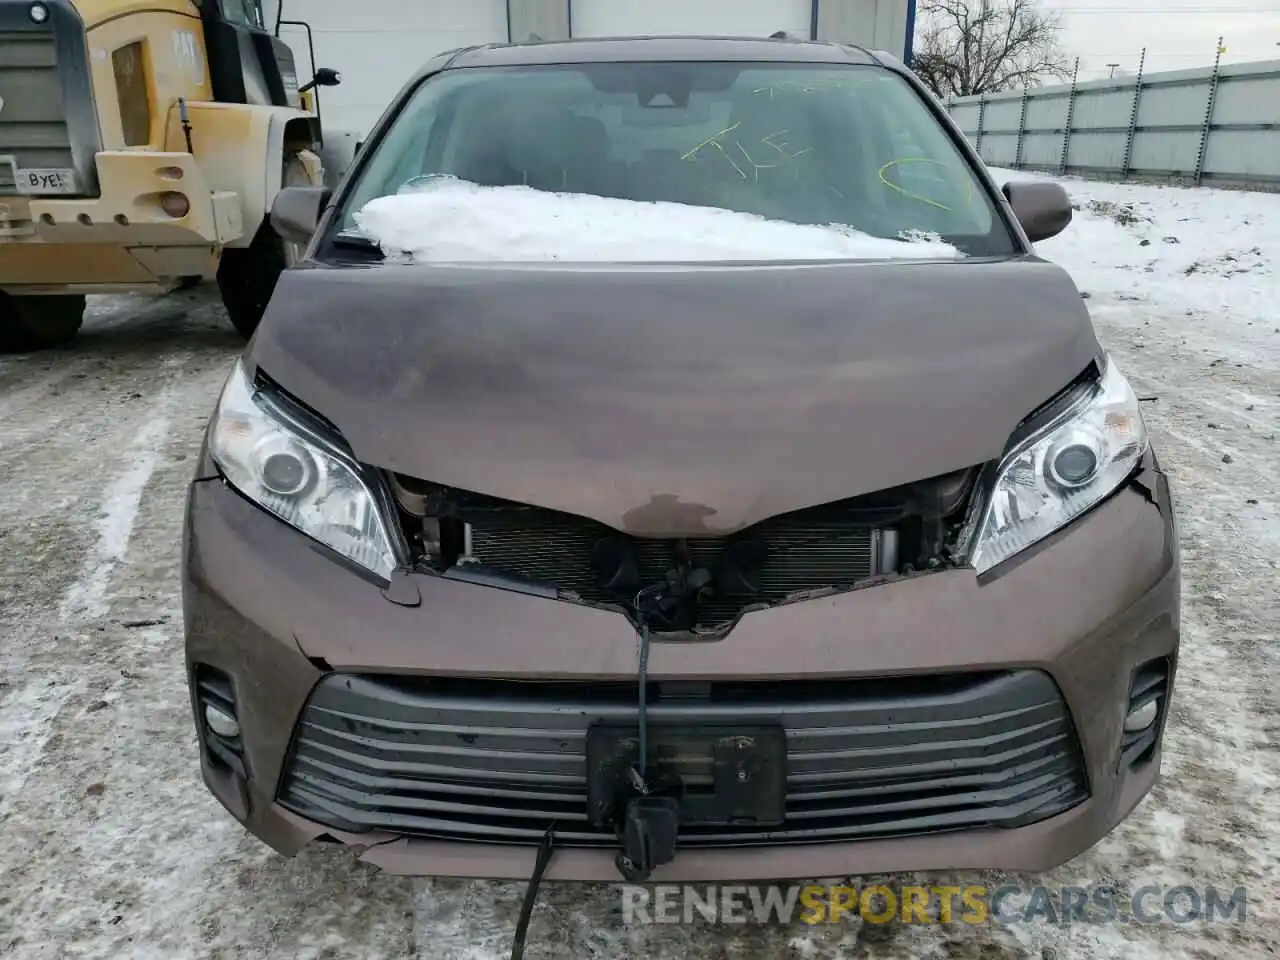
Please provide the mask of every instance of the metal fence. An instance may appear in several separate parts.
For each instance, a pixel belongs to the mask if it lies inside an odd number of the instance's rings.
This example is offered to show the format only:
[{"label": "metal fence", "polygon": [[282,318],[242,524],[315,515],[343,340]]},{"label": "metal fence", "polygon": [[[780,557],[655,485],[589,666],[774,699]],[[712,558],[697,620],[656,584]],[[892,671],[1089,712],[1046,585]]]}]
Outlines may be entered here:
[{"label": "metal fence", "polygon": [[1140,64],[1137,75],[948,100],[948,109],[987,164],[992,166],[1103,178],[1156,179],[1280,190],[1280,60],[1144,75]]}]

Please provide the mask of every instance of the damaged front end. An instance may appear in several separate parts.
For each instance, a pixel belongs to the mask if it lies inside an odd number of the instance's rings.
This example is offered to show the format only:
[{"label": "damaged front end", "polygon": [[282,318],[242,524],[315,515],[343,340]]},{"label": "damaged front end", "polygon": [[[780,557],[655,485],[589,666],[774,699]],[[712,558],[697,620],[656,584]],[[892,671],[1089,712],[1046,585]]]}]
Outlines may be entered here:
[{"label": "damaged front end", "polygon": [[750,611],[821,597],[953,565],[950,546],[963,524],[981,469],[973,467],[884,491],[774,516],[730,535],[657,538],[630,535],[590,519],[390,474],[389,481],[418,571],[617,611],[630,619],[640,635],[637,720],[593,723],[586,732],[588,821],[594,830],[613,832],[620,847],[616,860],[620,874],[631,882],[646,880],[655,868],[674,859],[680,827],[769,830],[782,827],[787,813],[787,732],[781,723],[650,727],[647,704],[649,642],[721,639]]},{"label": "damaged front end", "polygon": [[[975,525],[986,521],[996,482],[1031,449],[1059,450],[1058,434],[1078,440],[1079,424],[1098,419],[1121,436],[1129,422],[1108,400],[1120,382],[1091,366],[1015,429],[999,459],[851,498],[782,512],[716,536],[667,516],[657,524],[668,536],[645,535],[581,515],[448,486],[362,463],[327,435],[337,430],[316,420],[303,449],[303,410],[271,383],[233,380],[211,431],[213,452],[232,484],[251,493],[256,469],[268,488],[304,490],[300,508],[287,510],[263,493],[265,507],[342,547],[357,531],[350,521],[368,513],[383,523],[360,526],[396,548],[351,555],[385,560],[388,599],[416,576],[457,581],[613,612],[629,621],[639,640],[635,682],[520,678],[480,682],[448,677],[329,674],[312,693],[278,797],[288,810],[352,835],[376,830],[443,839],[531,841],[530,826],[560,822],[568,845],[611,847],[623,878],[642,882],[686,846],[807,843],[1021,822],[1069,807],[1083,796],[1078,755],[1063,701],[1046,676],[1032,671],[939,673],[897,693],[887,677],[815,681],[760,675],[742,683],[707,675],[649,678],[650,643],[712,642],[726,638],[749,612],[828,598],[894,580],[911,580],[967,564]],[[980,789],[958,793],[938,814],[939,792],[967,785],[950,763],[998,767]],[[900,754],[904,744],[934,756],[939,775],[926,781]],[[394,775],[367,791],[361,771],[384,768],[387,756],[403,756]],[[1017,745],[996,758],[975,723]],[[322,493],[324,511],[343,505],[345,540],[314,499]],[[848,742],[850,729],[874,725],[875,745]],[[854,769],[877,780],[875,799],[849,778]],[[886,797],[920,815],[884,817]],[[325,454],[324,470],[297,469]],[[874,746],[875,770],[865,769],[867,747]]]},{"label": "damaged front end", "polygon": [[884,491],[777,515],[726,536],[647,537],[631,535],[585,517],[438,485],[394,473],[389,478],[417,570],[571,602],[616,609],[660,639],[719,639],[750,611],[846,591],[891,578],[951,566],[951,545],[960,528],[981,469],[973,467]]},{"label": "damaged front end", "polygon": [[[1097,343],[1070,278],[1040,260],[974,263],[859,263],[574,268],[440,265],[419,272],[389,265],[287,272],[251,353],[279,390],[327,417],[357,464],[378,474],[375,519],[387,522],[384,598],[411,608],[448,580],[495,590],[448,590],[460,609],[517,602],[489,623],[484,656],[465,654],[471,624],[461,624],[426,654],[394,632],[396,676],[380,672],[377,656],[333,642],[362,673],[335,673],[314,690],[277,795],[291,813],[354,835],[376,829],[424,839],[533,846],[551,823],[560,846],[618,850],[622,875],[642,880],[681,848],[796,845],[1016,824],[1080,802],[1078,753],[1062,698],[1036,671],[975,670],[944,657],[891,672],[880,659],[852,666],[840,607],[854,608],[886,581],[942,581],[965,564],[993,471],[1020,420],[1099,356]],[[796,621],[826,621],[793,673],[772,659],[735,664],[731,636],[778,631],[777,647],[789,646],[780,608],[794,606]],[[679,644],[707,655],[649,680],[650,643]],[[558,604],[551,617],[509,655],[506,640]],[[589,645],[612,630],[607,664]],[[989,746],[993,729],[1014,746],[996,757]],[[930,779],[902,756],[930,755]],[[1036,302],[1034,314],[998,308],[1009,302]],[[965,765],[983,771],[977,786],[955,771]],[[875,778],[875,797],[855,779]]]}]

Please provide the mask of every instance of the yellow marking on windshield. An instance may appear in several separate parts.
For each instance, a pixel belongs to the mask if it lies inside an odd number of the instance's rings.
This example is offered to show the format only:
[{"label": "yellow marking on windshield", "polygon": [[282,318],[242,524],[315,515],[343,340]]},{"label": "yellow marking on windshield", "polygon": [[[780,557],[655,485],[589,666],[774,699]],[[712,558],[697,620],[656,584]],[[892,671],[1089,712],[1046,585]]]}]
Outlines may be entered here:
[{"label": "yellow marking on windshield", "polygon": [[749,165],[753,168],[754,178],[757,182],[759,179],[759,171],[762,169],[773,169],[780,165],[773,163],[760,163],[755,160],[742,145],[740,141],[735,144]]},{"label": "yellow marking on windshield", "polygon": [[[726,160],[730,163],[740,176],[743,179],[748,179],[747,174],[738,165],[730,154],[721,147],[720,148],[722,153]],[[720,147],[718,143],[716,147]],[[741,149],[740,144],[738,149]]]},{"label": "yellow marking on windshield", "polygon": [[[887,162],[880,167],[878,173],[879,178],[883,185],[909,198],[925,204],[930,205],[949,213],[957,212],[954,207],[917,194],[891,182],[886,176],[886,172],[889,168],[907,163],[928,163],[947,168],[945,163],[925,157],[904,157]],[[966,179],[965,204],[971,203],[973,196],[973,184]]]},{"label": "yellow marking on windshield", "polygon": [[806,147],[794,152],[788,152],[790,146],[786,141],[778,142],[778,138],[785,136],[789,132],[785,129],[767,135],[761,138],[762,143],[772,148],[786,160],[791,161],[812,151],[812,147]]},{"label": "yellow marking on windshield", "polygon": [[687,161],[693,158],[699,151],[708,146],[713,146],[722,151],[723,153],[724,147],[720,144],[719,139],[730,133],[739,127],[743,121],[739,121],[707,138],[699,143],[686,153],[682,155],[681,159]]},{"label": "yellow marking on windshield", "polygon": [[[759,182],[761,170],[777,169],[790,166],[798,177],[799,171],[794,161],[812,152],[812,146],[796,150],[784,139],[788,131],[784,129],[767,134],[759,140],[759,144],[767,148],[768,160],[758,159],[743,141],[737,138],[725,139],[742,125],[742,119],[732,125],[701,141],[681,156],[683,161],[694,161],[708,148],[713,149],[727,162],[741,179],[751,179]],[[745,169],[733,155],[734,150],[746,163]]]},{"label": "yellow marking on windshield", "polygon": [[787,145],[785,141],[781,143],[777,142],[778,138],[785,136],[788,131],[784,129],[767,135],[761,138],[761,142],[772,148],[777,152],[785,157],[788,156],[785,149]]},{"label": "yellow marking on windshield", "polygon": [[777,93],[792,91],[807,95],[823,91],[839,91],[855,95],[855,88],[863,84],[893,82],[892,79],[874,74],[853,76],[831,76],[818,79],[802,80],[792,79],[779,81],[756,88],[751,91],[752,95],[766,95],[772,101]]}]

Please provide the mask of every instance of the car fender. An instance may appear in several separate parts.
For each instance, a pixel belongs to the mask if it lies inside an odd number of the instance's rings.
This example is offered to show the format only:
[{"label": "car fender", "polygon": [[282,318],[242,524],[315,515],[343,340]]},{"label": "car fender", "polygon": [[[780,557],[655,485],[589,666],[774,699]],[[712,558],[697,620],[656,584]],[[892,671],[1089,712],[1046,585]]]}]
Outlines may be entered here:
[{"label": "car fender", "polygon": [[[313,114],[287,107],[201,102],[188,102],[184,111],[190,135],[190,148],[211,188],[236,194],[241,208],[243,233],[227,247],[248,247],[265,219],[276,194],[284,186],[286,161],[290,159],[289,185],[324,184],[324,167],[316,151],[320,141],[319,119]],[[178,107],[170,111],[166,142],[170,150],[186,150],[188,140]]]}]

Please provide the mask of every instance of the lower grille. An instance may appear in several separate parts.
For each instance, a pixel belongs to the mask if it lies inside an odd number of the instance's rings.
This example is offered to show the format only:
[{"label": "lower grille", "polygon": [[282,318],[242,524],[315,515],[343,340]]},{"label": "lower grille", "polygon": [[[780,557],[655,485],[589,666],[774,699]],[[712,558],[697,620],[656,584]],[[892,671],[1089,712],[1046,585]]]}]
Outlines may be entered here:
[{"label": "lower grille", "polygon": [[[787,739],[786,820],[776,828],[683,826],[681,847],[812,843],[1022,825],[1063,812],[1087,796],[1080,752],[1066,706],[1050,676],[1036,670],[953,677],[843,681],[650,685],[650,723],[682,726],[781,723]],[[587,807],[586,732],[594,721],[635,722],[636,684],[435,681],[334,675],[317,685],[300,719],[278,796],[283,806],[309,819],[346,832],[380,831],[447,840],[536,844],[552,819],[562,846],[612,846],[613,835],[590,826]]]}]

